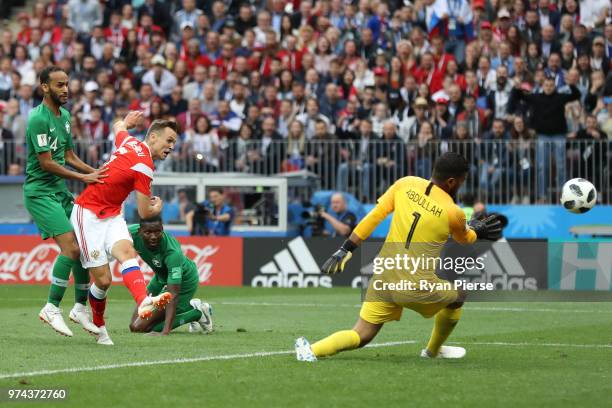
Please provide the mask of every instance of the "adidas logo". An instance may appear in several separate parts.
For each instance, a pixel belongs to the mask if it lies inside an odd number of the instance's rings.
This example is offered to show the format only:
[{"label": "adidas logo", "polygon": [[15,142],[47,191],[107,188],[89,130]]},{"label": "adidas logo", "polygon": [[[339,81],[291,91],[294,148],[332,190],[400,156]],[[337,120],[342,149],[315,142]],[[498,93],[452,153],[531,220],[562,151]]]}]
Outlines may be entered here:
[{"label": "adidas logo", "polygon": [[533,277],[526,277],[526,272],[506,239],[502,239],[492,244],[491,249],[486,252],[482,255],[484,266],[484,270],[468,270],[458,278],[465,277],[468,282],[481,283],[493,283],[495,290],[538,290],[537,279]]},{"label": "adidas logo", "polygon": [[290,241],[287,248],[276,253],[271,261],[261,266],[259,270],[260,274],[254,277],[251,282],[251,286],[256,287],[296,287],[300,288],[311,287],[332,287],[332,280],[330,276],[322,275],[318,265],[302,237],[297,237]]}]

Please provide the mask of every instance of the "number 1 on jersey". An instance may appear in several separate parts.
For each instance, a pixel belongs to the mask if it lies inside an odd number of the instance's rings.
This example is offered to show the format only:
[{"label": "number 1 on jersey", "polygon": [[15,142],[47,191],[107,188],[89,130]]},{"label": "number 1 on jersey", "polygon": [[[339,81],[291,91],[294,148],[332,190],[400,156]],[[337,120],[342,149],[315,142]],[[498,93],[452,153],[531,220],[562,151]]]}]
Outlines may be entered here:
[{"label": "number 1 on jersey", "polygon": [[412,215],[414,216],[414,219],[408,234],[405,246],[405,249],[409,249],[412,238],[416,228],[418,222],[421,216],[421,214],[415,211]]}]

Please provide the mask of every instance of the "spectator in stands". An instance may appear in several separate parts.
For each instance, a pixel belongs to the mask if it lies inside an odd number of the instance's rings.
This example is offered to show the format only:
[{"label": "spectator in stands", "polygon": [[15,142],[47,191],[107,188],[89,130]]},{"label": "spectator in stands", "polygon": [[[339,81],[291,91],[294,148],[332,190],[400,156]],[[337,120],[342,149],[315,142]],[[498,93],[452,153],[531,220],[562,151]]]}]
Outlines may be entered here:
[{"label": "spectator in stands", "polygon": [[434,132],[436,139],[441,140],[446,140],[451,138],[454,121],[449,112],[448,109],[449,100],[443,96],[437,98],[432,120],[434,127]]},{"label": "spectator in stands", "polygon": [[339,190],[344,191],[348,191],[349,181],[349,176],[352,176],[353,181],[362,180],[359,185],[360,199],[368,201],[371,196],[371,179],[373,167],[372,167],[375,153],[373,141],[376,137],[372,130],[372,122],[368,119],[364,119],[359,121],[358,127],[355,131],[354,140],[349,140],[343,143],[339,151],[341,164],[338,165],[336,185]]},{"label": "spectator in stands", "polygon": [[203,115],[200,106],[200,101],[197,99],[191,99],[188,103],[188,110],[180,114],[175,118],[179,126],[180,132],[186,132],[194,128],[198,118]]},{"label": "spectator in stands", "polygon": [[274,118],[270,116],[263,118],[261,129],[261,133],[257,137],[260,143],[260,148],[257,156],[251,158],[251,164],[254,168],[255,172],[262,174],[273,174],[278,172],[282,161],[285,156],[283,151],[285,151],[280,143],[282,138],[276,130],[276,124]]},{"label": "spectator in stands", "polygon": [[517,97],[527,100],[533,111],[532,123],[537,135],[537,149],[536,158],[538,165],[537,175],[538,183],[538,197],[541,201],[546,197],[548,185],[547,180],[551,180],[548,176],[552,163],[549,151],[554,148],[557,182],[556,187],[560,188],[565,181],[565,146],[567,127],[565,119],[565,105],[569,102],[580,98],[580,92],[575,86],[570,85],[571,94],[561,94],[556,90],[554,77],[545,77],[543,84],[543,94],[531,94],[519,90],[515,87],[513,91]]},{"label": "spectator in stands", "polygon": [[314,123],[314,136],[308,140],[306,146],[306,155],[305,159],[306,167],[312,172],[323,176],[322,181],[324,188],[330,188],[335,180],[332,180],[332,173],[325,170],[330,167],[336,167],[336,163],[338,163],[338,159],[335,155],[337,151],[332,143],[333,137],[328,131],[328,123],[321,119],[316,119]]},{"label": "spectator in stands", "polygon": [[483,142],[480,147],[479,171],[480,175],[479,180],[479,184],[481,189],[491,195],[498,191],[499,185],[502,175],[503,170],[507,164],[506,141],[510,138],[505,128],[505,121],[497,117],[493,122],[491,131],[484,135]]},{"label": "spectator in stands", "polygon": [[371,118],[373,131],[375,135],[379,138],[383,138],[383,125],[390,120],[388,108],[385,103],[379,103],[375,105],[373,114]]},{"label": "spectator in stands", "polygon": [[510,131],[511,142],[507,144],[509,161],[508,166],[508,181],[511,185],[512,193],[511,203],[517,204],[520,202],[524,204],[530,204],[534,184],[532,180],[535,152],[533,148],[533,141],[535,137],[535,132],[528,128],[523,117],[519,116],[515,116],[513,120],[512,127]]},{"label": "spectator in stands", "polygon": [[429,179],[431,175],[432,164],[432,160],[435,156],[435,150],[436,146],[432,141],[435,136],[433,126],[430,122],[425,121],[420,126],[416,140],[416,145],[412,145],[409,154],[415,164],[415,175],[424,178]]},{"label": "spectator in stands", "polygon": [[346,105],[346,101],[340,98],[339,91],[337,85],[333,83],[328,83],[325,89],[325,93],[321,101],[320,109],[321,113],[329,119],[331,123],[336,123],[340,112]]},{"label": "spectator in stands", "polygon": [[305,142],[306,140],[302,123],[296,120],[293,120],[288,127],[287,144],[286,157],[282,164],[282,172],[295,171],[304,168],[305,164],[305,159],[304,155],[305,149]]},{"label": "spectator in stands", "polygon": [[69,26],[75,29],[77,34],[83,38],[87,38],[91,34],[93,27],[102,24],[102,9],[98,0],[69,0],[68,3],[69,16],[68,21]]},{"label": "spectator in stands", "polygon": [[196,8],[196,0],[182,0],[182,9],[176,12],[174,16],[174,20],[173,29],[174,27],[173,38],[174,40],[178,40],[180,37],[180,31],[183,27],[183,23],[191,23],[192,27],[196,27],[198,20],[199,16],[203,14],[202,10]]},{"label": "spectator in stands", "polygon": [[0,104],[0,171],[3,174],[7,174],[9,166],[16,161],[16,156],[14,140],[14,136],[12,132],[7,128],[3,127],[5,110],[4,106]]},{"label": "spectator in stands", "polygon": [[403,142],[398,136],[396,126],[392,121],[389,120],[383,124],[382,143],[376,144],[375,156],[376,168],[375,173],[378,173],[381,183],[376,186],[387,186],[393,183],[397,179],[405,175],[406,152],[406,148]]},{"label": "spectator in stands", "polygon": [[474,139],[480,138],[486,127],[486,115],[484,110],[477,107],[475,95],[466,94],[464,98],[463,103],[464,110],[457,116],[457,121],[464,121],[467,128],[469,138]]},{"label": "spectator in stands", "polygon": [[508,107],[512,90],[512,84],[508,79],[508,69],[502,65],[496,69],[496,86],[488,92],[486,97],[487,101],[487,108],[488,110],[487,115],[495,119],[509,120]]},{"label": "spectator in stands", "polygon": [[219,153],[220,155],[219,139],[216,130],[212,128],[210,121],[206,116],[202,115],[197,117],[194,128],[186,129],[184,143],[181,149],[185,150],[185,154],[187,161],[193,163],[190,170],[198,172],[214,172],[218,171],[219,165]]},{"label": "spectator in stands", "polygon": [[170,71],[165,68],[166,62],[165,58],[160,55],[155,55],[151,60],[153,67],[148,71],[147,71],[143,77],[142,82],[146,84],[150,84],[152,86],[154,94],[162,98],[169,96],[173,89],[177,84],[177,79]]},{"label": "spectator in stands", "polygon": [[586,116],[585,127],[579,130],[577,133],[568,135],[570,141],[568,144],[568,153],[570,160],[570,168],[574,171],[568,176],[573,177],[584,177],[598,185],[601,175],[602,162],[607,155],[607,149],[603,150],[600,141],[605,139],[606,135],[600,129],[595,115],[590,114]]},{"label": "spectator in stands", "polygon": [[23,159],[25,158],[25,139],[27,123],[26,118],[19,114],[19,103],[16,98],[11,98],[6,104],[4,111],[4,124],[0,121],[0,126],[3,126],[9,130],[10,130],[13,135],[13,139],[16,143],[16,153],[18,158]]},{"label": "spectator in stands", "polygon": [[297,116],[297,120],[299,120],[304,126],[307,139],[312,139],[315,134],[315,126],[316,122],[320,120],[326,123],[327,127],[331,126],[329,118],[328,118],[319,111],[319,103],[317,99],[311,96],[307,101],[306,106],[306,112],[302,114]]},{"label": "spectator in stands", "polygon": [[211,115],[211,122],[214,128],[216,128],[220,138],[227,137],[233,137],[237,133],[240,128],[242,121],[238,115],[231,111],[229,101],[220,101],[218,104],[218,110]]}]

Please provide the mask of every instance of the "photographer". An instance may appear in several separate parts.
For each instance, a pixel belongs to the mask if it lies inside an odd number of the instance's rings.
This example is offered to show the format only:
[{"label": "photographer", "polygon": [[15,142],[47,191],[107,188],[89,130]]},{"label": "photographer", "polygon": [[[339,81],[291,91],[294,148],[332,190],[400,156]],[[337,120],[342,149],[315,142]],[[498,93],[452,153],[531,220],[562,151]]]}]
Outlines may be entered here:
[{"label": "photographer", "polygon": [[323,235],[338,236],[349,237],[357,222],[357,218],[355,214],[347,210],[347,203],[342,193],[334,193],[331,198],[330,208],[333,212],[333,215],[326,212],[322,207],[318,209],[318,215],[328,223],[334,231],[330,234],[327,228],[323,231]]},{"label": "photographer", "polygon": [[208,194],[210,199],[197,205],[195,209],[186,214],[185,220],[191,235],[202,235],[229,236],[231,224],[234,216],[234,212],[232,208],[225,203],[225,197],[221,188],[210,188]]}]

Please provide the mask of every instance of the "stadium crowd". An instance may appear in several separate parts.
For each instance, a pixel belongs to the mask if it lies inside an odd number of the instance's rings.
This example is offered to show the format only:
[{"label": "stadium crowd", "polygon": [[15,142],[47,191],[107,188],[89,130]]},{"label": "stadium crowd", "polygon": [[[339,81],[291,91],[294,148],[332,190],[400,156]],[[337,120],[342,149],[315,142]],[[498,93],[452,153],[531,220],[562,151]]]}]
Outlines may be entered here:
[{"label": "stadium crowd", "polygon": [[35,3],[31,12],[18,14],[19,31],[2,30],[0,41],[0,125],[0,165],[0,174],[23,174],[24,144],[28,114],[40,101],[36,74],[49,64],[59,64],[70,76],[72,130],[79,154],[95,165],[107,158],[112,146],[109,123],[133,108],[144,111],[147,121],[133,133],[143,136],[149,123],[158,118],[176,118],[182,132],[172,159],[160,165],[162,170],[187,171],[239,171],[263,173],[308,169],[322,176],[325,185],[343,191],[359,191],[366,199],[384,190],[399,176],[413,174],[428,178],[436,155],[453,147],[467,155],[481,191],[493,190],[505,180],[524,187],[537,179],[538,191],[510,191],[513,200],[533,201],[546,196],[553,161],[558,184],[566,177],[566,164],[583,161],[592,172],[581,176],[602,177],[604,166],[610,172],[609,144],[612,139],[612,7],[609,0],[358,0],[219,0],[215,1],[105,0],[53,0]]}]

